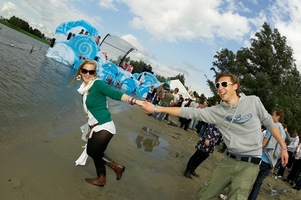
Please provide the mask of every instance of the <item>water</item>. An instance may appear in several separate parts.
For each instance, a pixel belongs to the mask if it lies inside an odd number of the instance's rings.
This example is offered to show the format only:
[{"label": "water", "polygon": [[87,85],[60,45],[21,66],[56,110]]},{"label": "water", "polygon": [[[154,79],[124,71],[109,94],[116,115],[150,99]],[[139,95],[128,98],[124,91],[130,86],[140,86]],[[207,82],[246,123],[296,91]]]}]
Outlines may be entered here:
[{"label": "water", "polygon": [[[45,56],[49,46],[9,28],[3,25],[0,34],[0,108],[1,112],[0,119],[0,149],[7,146],[12,145],[21,141],[28,140],[36,136],[56,135],[79,130],[80,125],[86,122],[85,115],[82,106],[80,94],[77,92],[80,82],[78,82],[73,85],[71,83],[75,73],[73,69]],[[129,137],[140,150],[150,155],[158,158],[167,156],[168,152],[167,150],[168,142],[158,137],[157,132],[146,127],[143,127],[139,132],[130,133]],[[128,107],[130,105],[114,101],[109,99],[109,104],[111,113],[116,113]],[[30,53],[33,46],[35,51]]]},{"label": "water", "polygon": [[150,155],[151,156],[157,158],[163,158],[168,156],[168,148],[167,148],[169,145],[168,141],[167,141],[163,139],[158,136],[160,133],[157,131],[144,126],[142,126],[141,131],[137,132],[130,133],[131,144],[135,146],[143,152]]},{"label": "water", "polygon": [[[1,112],[0,119],[0,149],[5,146],[29,139],[35,136],[42,136],[48,134],[60,134],[78,129],[79,125],[85,122],[80,96],[77,90],[80,83],[72,85],[70,83],[75,73],[70,66],[66,66],[45,56],[49,46],[3,25],[0,32],[0,108]],[[126,107],[126,105],[111,101],[112,112],[117,112]],[[36,51],[30,54],[33,45]]]}]

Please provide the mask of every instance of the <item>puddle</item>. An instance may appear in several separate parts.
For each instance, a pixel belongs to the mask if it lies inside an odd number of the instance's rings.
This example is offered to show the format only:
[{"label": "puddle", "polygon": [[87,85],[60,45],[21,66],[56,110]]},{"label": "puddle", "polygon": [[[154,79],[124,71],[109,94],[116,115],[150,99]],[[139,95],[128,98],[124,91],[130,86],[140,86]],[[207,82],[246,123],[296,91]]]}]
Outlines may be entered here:
[{"label": "puddle", "polygon": [[134,133],[130,133],[131,144],[135,146],[140,150],[145,153],[149,154],[151,156],[158,158],[163,158],[167,156],[168,152],[167,147],[169,146],[169,142],[159,137],[158,134],[159,132],[157,131],[144,126],[142,126],[142,127],[138,132]]}]

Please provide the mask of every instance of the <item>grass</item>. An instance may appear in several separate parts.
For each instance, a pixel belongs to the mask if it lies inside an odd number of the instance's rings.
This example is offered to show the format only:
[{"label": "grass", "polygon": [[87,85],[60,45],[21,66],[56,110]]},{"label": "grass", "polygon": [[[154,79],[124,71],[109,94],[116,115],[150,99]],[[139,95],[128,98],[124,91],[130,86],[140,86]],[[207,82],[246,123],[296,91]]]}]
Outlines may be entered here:
[{"label": "grass", "polygon": [[13,25],[6,21],[7,20],[0,19],[0,23],[9,27],[15,30],[24,34],[33,38],[46,44],[50,45],[50,41],[37,37],[37,36],[30,33],[21,29],[20,28]]}]

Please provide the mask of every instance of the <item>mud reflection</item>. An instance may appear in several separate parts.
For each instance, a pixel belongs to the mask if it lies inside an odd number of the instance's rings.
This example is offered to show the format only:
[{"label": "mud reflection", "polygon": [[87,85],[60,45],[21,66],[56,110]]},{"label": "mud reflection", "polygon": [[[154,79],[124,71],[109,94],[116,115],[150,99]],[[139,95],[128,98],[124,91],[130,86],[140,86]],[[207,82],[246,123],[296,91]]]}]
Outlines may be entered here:
[{"label": "mud reflection", "polygon": [[159,158],[160,157],[166,157],[168,154],[167,147],[169,146],[168,142],[163,139],[161,139],[158,135],[159,132],[157,131],[144,126],[142,126],[141,130],[137,133],[132,133],[130,136],[133,143],[135,143],[136,147],[142,151],[147,153],[152,156]]}]

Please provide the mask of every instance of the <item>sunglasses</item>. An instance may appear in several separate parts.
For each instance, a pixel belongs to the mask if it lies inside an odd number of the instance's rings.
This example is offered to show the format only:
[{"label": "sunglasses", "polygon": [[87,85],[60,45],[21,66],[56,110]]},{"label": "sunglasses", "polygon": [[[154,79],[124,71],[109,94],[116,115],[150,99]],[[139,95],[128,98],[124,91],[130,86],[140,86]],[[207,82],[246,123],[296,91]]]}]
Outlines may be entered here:
[{"label": "sunglasses", "polygon": [[90,73],[88,74],[93,75],[94,75],[96,71],[94,70],[88,70],[83,68],[82,70],[81,68],[81,73],[84,74]]},{"label": "sunglasses", "polygon": [[232,82],[228,82],[224,81],[222,82],[217,82],[215,85],[217,89],[221,86],[220,85],[225,88],[226,87],[229,85],[233,85],[233,83]]}]

